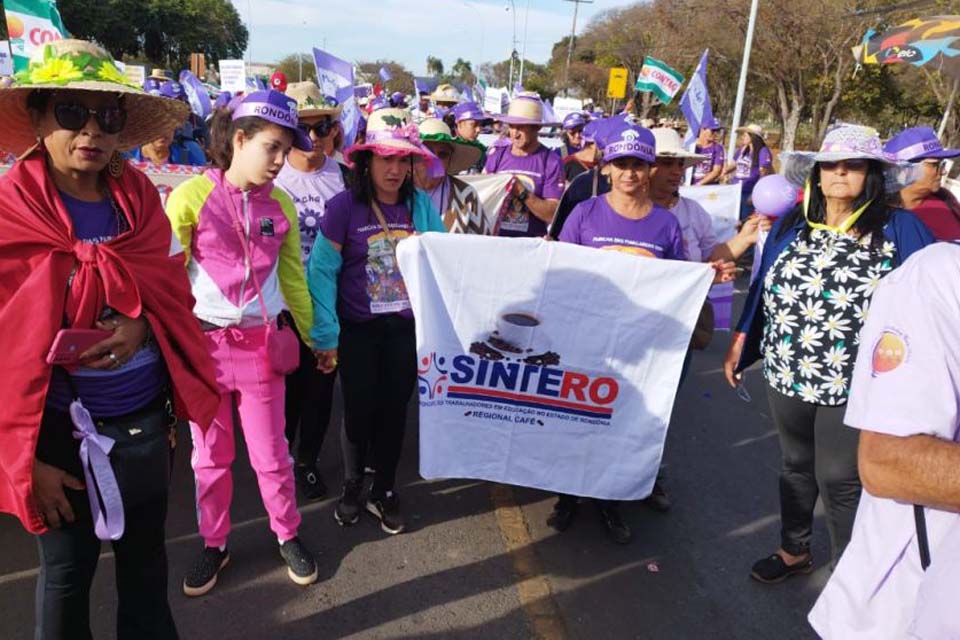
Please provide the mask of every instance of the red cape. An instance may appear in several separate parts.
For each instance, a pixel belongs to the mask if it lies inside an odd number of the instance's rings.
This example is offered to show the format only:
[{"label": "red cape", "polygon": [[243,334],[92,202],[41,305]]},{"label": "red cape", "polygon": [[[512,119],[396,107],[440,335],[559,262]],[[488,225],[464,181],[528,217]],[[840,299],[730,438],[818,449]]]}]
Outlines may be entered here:
[{"label": "red cape", "polygon": [[[126,166],[120,179],[106,178],[109,191],[130,222],[132,230],[98,246],[74,240],[72,221],[47,170],[45,152],[39,148],[0,179],[0,350],[6,365],[0,386],[0,512],[15,514],[32,534],[46,529],[32,496],[32,467],[52,367],[44,360],[66,313],[71,327],[91,328],[106,304],[128,317],[146,316],[171,376],[178,415],[206,426],[213,420],[219,401],[214,366],[204,346],[201,330],[192,312],[194,303],[182,255],[170,257],[171,229],[154,184],[141,172]],[[75,267],[77,273],[67,296],[68,279]]]}]

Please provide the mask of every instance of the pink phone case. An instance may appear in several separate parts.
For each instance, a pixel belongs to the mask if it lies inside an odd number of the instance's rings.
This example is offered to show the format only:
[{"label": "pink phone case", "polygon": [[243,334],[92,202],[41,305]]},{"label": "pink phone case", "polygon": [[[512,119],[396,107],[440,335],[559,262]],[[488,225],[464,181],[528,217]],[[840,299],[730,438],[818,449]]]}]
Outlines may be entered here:
[{"label": "pink phone case", "polygon": [[58,332],[46,358],[46,363],[54,365],[64,365],[75,364],[81,354],[91,347],[111,336],[112,332],[93,329],[63,329]]}]

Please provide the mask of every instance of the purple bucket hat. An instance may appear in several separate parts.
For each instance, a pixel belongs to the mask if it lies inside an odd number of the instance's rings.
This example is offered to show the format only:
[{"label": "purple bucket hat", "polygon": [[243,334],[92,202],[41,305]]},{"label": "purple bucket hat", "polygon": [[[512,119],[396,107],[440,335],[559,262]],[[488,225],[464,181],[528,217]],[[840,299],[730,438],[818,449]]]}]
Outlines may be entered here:
[{"label": "purple bucket hat", "polygon": [[298,127],[298,106],[296,100],[276,90],[253,91],[241,97],[239,96],[231,101],[232,113],[232,121],[244,117],[257,117],[266,121],[291,130],[294,134],[294,147],[304,151],[312,150],[313,146],[308,134]]},{"label": "purple bucket hat", "polygon": [[483,121],[493,119],[488,115],[474,102],[465,102],[454,106],[453,111],[457,123],[464,121],[471,120]]},{"label": "purple bucket hat", "polygon": [[952,158],[960,156],[960,149],[944,149],[932,127],[913,127],[904,130],[889,140],[883,147],[885,153],[892,156],[897,160],[902,162],[917,161],[925,159],[939,159]]},{"label": "purple bucket hat", "polygon": [[559,123],[544,121],[544,112],[542,100],[537,93],[520,93],[510,102],[507,115],[495,116],[495,120],[511,125],[523,125],[554,126]]},{"label": "purple bucket hat", "polygon": [[605,130],[601,136],[603,140],[603,162],[606,163],[622,157],[634,157],[651,164],[655,163],[656,155],[656,143],[654,135],[650,130],[636,124],[617,119],[612,122],[610,127]]}]

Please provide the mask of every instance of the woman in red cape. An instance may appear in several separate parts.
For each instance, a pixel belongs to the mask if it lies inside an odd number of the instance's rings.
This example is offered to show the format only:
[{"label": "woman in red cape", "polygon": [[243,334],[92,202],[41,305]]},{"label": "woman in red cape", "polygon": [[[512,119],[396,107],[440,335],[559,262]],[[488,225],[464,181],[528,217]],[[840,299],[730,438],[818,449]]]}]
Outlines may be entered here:
[{"label": "woman in red cape", "polygon": [[[72,400],[81,400],[96,421],[162,418],[172,425],[171,398],[177,416],[208,426],[220,401],[213,369],[196,320],[181,247],[174,241],[155,186],[146,176],[126,166],[117,152],[138,146],[181,124],[189,111],[182,103],[148,95],[126,81],[107,52],[87,42],[65,40],[45,46],[9,87],[0,89],[0,147],[25,155],[0,181],[0,349],[7,365],[0,389],[0,511],[16,515],[26,529],[39,537],[41,566],[36,619],[38,638],[89,637],[89,593],[100,549],[68,408]],[[165,486],[162,497],[135,506],[123,504],[126,526],[116,542],[119,638],[177,638],[166,595],[167,574],[164,535],[167,499]],[[60,329],[101,329],[108,336],[79,356],[81,366],[67,370],[47,364],[47,355]]]}]

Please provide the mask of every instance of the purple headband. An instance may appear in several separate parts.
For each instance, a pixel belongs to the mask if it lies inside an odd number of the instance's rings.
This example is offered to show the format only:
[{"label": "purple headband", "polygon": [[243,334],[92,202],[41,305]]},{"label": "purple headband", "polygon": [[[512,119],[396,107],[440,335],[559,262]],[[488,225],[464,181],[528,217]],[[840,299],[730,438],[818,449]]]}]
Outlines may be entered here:
[{"label": "purple headband", "polygon": [[291,130],[294,134],[294,147],[308,152],[314,148],[308,134],[299,128],[298,108],[296,100],[274,90],[253,92],[233,99],[228,107],[232,113],[231,119],[235,121],[240,118],[247,117],[256,117],[277,125]]}]

